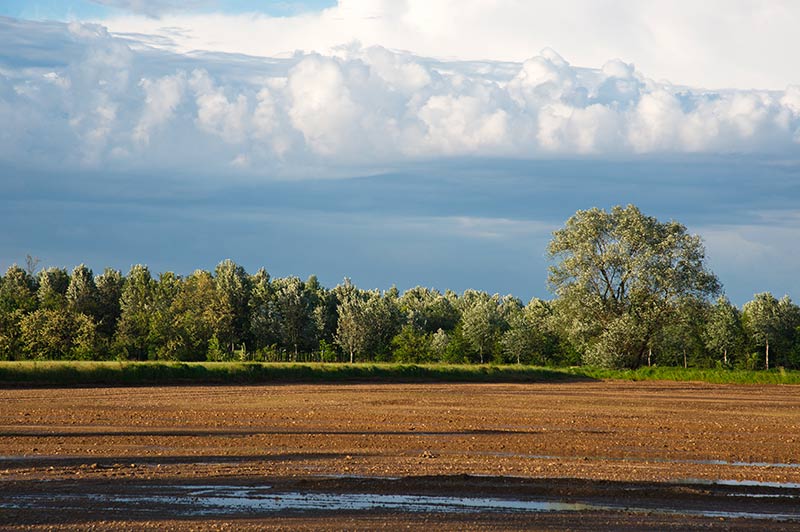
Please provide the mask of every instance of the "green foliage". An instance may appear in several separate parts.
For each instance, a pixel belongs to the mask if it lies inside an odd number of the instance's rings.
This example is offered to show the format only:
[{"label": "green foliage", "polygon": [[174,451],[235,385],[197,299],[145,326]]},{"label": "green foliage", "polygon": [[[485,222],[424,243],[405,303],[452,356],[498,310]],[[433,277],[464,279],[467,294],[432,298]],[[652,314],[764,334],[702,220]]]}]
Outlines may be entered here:
[{"label": "green foliage", "polygon": [[264,348],[278,341],[272,321],[274,303],[270,275],[262,268],[250,278],[251,291],[248,304],[249,316],[249,336],[251,337],[256,350]]},{"label": "green foliage", "polygon": [[67,300],[66,295],[70,280],[68,273],[65,269],[55,268],[48,268],[40,272],[38,276],[38,283],[37,296],[39,308],[50,309],[64,309],[67,305]]},{"label": "green foliage", "polygon": [[6,311],[0,311],[0,360],[12,360],[24,358],[24,354],[20,327],[20,323],[25,316],[25,311],[18,309],[10,312]]},{"label": "green foliage", "polygon": [[700,238],[686,233],[686,228],[677,222],[662,223],[651,217],[644,216],[635,206],[624,207],[616,206],[609,212],[598,209],[579,211],[568,220],[565,227],[555,232],[547,250],[556,263],[550,270],[549,283],[558,298],[558,312],[571,339],[584,353],[584,362],[611,367],[637,367],[642,365],[645,355],[654,339],[670,324],[675,323],[680,304],[687,300],[701,301],[720,290],[717,280],[704,266],[704,250]]},{"label": "green foliage", "polygon": [[430,353],[434,360],[438,360],[441,361],[445,359],[447,351],[450,341],[450,337],[447,332],[440,328],[430,336]]},{"label": "green foliage", "polygon": [[535,364],[542,365],[555,362],[558,352],[558,338],[553,329],[552,308],[547,302],[535,298],[525,307],[516,309],[507,313],[508,330],[504,332],[500,341],[502,352],[501,362],[523,364]]},{"label": "green foliage", "polygon": [[405,321],[417,330],[428,333],[433,333],[440,329],[445,330],[453,330],[459,319],[458,310],[453,306],[452,301],[437,291],[418,286],[405,291],[398,301],[399,310],[405,315]]},{"label": "green foliage", "polygon": [[96,312],[98,301],[98,294],[92,270],[81,264],[74,269],[70,278],[66,293],[66,296],[69,308],[75,312],[84,314],[88,316],[94,316]]},{"label": "green foliage", "polygon": [[645,364],[694,368],[763,368],[769,366],[800,367],[800,309],[787,297],[778,300],[769,294],[758,294],[740,311],[724,298],[712,303],[709,298],[719,288],[715,277],[705,269],[702,243],[677,222],[661,223],[630,206],[577,212],[554,236],[548,250],[554,261],[549,280],[556,297],[552,302],[535,299],[525,306],[516,298],[467,289],[462,295],[415,286],[402,294],[394,287],[384,292],[359,289],[348,280],[329,291],[312,275],[305,282],[296,277],[273,278],[262,268],[252,276],[231,260],[222,261],[212,272],[199,270],[186,277],[166,271],[154,279],[145,265],[133,266],[126,277],[111,268],[95,278],[89,268],[81,264],[69,275],[65,269],[47,268],[34,275],[37,260],[30,258],[26,268],[11,266],[0,280],[0,360],[62,358],[115,358],[121,360],[221,361],[225,360],[287,362],[331,361],[469,363],[571,365],[636,368]]},{"label": "green foliage", "polygon": [[7,271],[0,284],[0,312],[12,312],[16,310],[21,310],[25,312],[33,311],[37,305],[36,290],[38,289],[36,280],[31,274],[16,265],[12,265]]},{"label": "green foliage", "polygon": [[122,290],[120,303],[121,313],[116,334],[116,341],[117,347],[124,359],[146,360],[149,348],[151,314],[154,310],[154,303],[155,283],[147,267],[142,265],[136,265],[131,268]]},{"label": "green foliage", "polygon": [[96,312],[97,330],[100,335],[106,339],[111,339],[114,335],[121,312],[120,301],[122,297],[122,292],[124,284],[124,280],[120,271],[108,268],[104,272],[104,273],[96,277],[95,281],[97,289],[97,301]]},{"label": "green foliage", "polygon": [[730,366],[737,363],[744,353],[745,335],[740,312],[725,297],[720,297],[710,310],[706,319],[703,331],[703,338],[706,348],[712,353],[722,359],[723,365]]},{"label": "green foliage", "polygon": [[315,292],[307,288],[306,284],[296,277],[290,277],[277,280],[272,283],[273,297],[274,304],[271,308],[270,320],[278,338],[281,344],[292,351],[296,358],[300,351],[313,348],[318,342],[316,322],[314,318],[314,310],[318,303]]},{"label": "green foliage", "polygon": [[339,361],[339,354],[337,350],[335,345],[323,339],[319,341],[320,362],[335,362]]},{"label": "green foliage", "polygon": [[213,334],[211,338],[209,339],[206,354],[206,360],[217,362],[227,360],[226,352],[224,352],[221,348],[219,340],[216,334]]},{"label": "green foliage", "polygon": [[377,291],[364,291],[357,288],[347,278],[344,284],[337,287],[334,291],[339,302],[337,309],[339,316],[335,341],[348,356],[351,363],[358,359],[363,359],[370,355],[386,358],[390,351],[391,342],[400,327],[401,314],[395,297],[390,294],[382,295]]},{"label": "green foliage", "polygon": [[[181,290],[181,279],[172,272],[165,272],[160,274],[158,279],[153,285],[152,298],[149,316],[149,327],[147,339],[147,358],[151,360],[174,360],[179,359],[183,356],[189,356],[180,336],[180,323],[177,322],[173,305],[176,298]],[[202,324],[197,326],[203,328]]]},{"label": "green foliage", "polygon": [[742,318],[744,328],[751,340],[751,348],[762,347],[764,355],[763,359],[764,367],[768,369],[776,364],[785,365],[792,363],[797,349],[797,330],[800,325],[800,310],[787,295],[778,301],[770,292],[755,295],[753,300],[743,305]]},{"label": "green foliage", "polygon": [[[216,289],[214,280],[208,271],[198,270],[177,285],[177,290],[173,296],[171,286],[165,289],[171,302],[166,313],[169,321],[164,323],[165,329],[162,333],[166,339],[166,344],[159,358],[175,360],[205,360],[213,337],[216,341],[216,349],[220,350],[219,336],[230,332],[230,313],[229,300]],[[220,353],[214,353],[220,358]]]},{"label": "green foliage", "polygon": [[89,316],[66,309],[59,310],[41,309],[28,314],[22,318],[19,324],[21,335],[22,350],[32,359],[52,360],[65,359],[89,359],[97,357],[95,324]]},{"label": "green foliage", "polygon": [[215,287],[220,303],[217,310],[221,313],[218,326],[220,337],[225,345],[232,347],[248,340],[249,316],[248,309],[252,288],[251,281],[243,267],[239,266],[228,258],[216,266],[214,280]]},{"label": "green foliage", "polygon": [[466,338],[463,333],[460,323],[453,331],[448,334],[448,342],[444,354],[440,360],[443,362],[451,364],[465,364],[470,362],[477,358],[477,354],[470,343]]},{"label": "green foliage", "polygon": [[413,325],[405,325],[397,335],[392,340],[392,349],[395,362],[414,363],[429,362],[434,360],[431,350],[432,339],[430,334],[418,331]]},{"label": "green foliage", "polygon": [[471,291],[469,294],[465,293],[465,302],[463,307],[461,321],[462,333],[465,339],[478,354],[480,364],[484,363],[486,354],[491,354],[491,349],[499,339],[505,324],[499,309],[499,296],[490,296],[483,292],[477,292]]},{"label": "green foliage", "polygon": [[0,362],[0,383],[48,385],[141,385],[233,383],[334,382],[560,382],[612,379],[639,381],[644,380],[697,381],[715,383],[746,384],[771,384],[800,385],[800,371],[782,371],[706,370],[658,367],[623,370],[587,367],[575,367],[559,369],[528,366],[510,366],[379,364],[283,364],[227,362],[188,363],[184,362],[27,362]]}]

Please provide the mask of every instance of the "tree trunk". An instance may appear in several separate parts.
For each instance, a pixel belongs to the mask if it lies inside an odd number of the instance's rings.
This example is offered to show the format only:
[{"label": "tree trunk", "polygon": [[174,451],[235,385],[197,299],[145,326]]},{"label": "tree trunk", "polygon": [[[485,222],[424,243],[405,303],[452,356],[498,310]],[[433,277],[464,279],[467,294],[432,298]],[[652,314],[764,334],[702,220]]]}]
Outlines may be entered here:
[{"label": "tree trunk", "polygon": [[647,360],[648,364],[648,367],[651,367],[651,365],[652,349],[651,346],[648,350],[648,356]]},{"label": "tree trunk", "polygon": [[769,341],[767,337],[766,341],[765,354],[765,369],[769,371]]},{"label": "tree trunk", "polygon": [[354,360],[354,352],[351,348],[350,353],[350,363],[353,364]]},{"label": "tree trunk", "polygon": [[687,358],[685,349],[683,352],[684,369],[688,368]]},{"label": "tree trunk", "polygon": [[479,349],[480,359],[480,363],[483,364],[484,362],[483,352],[483,348],[482,347]]},{"label": "tree trunk", "polygon": [[725,348],[723,354],[724,359],[724,363],[727,367],[728,364],[727,349],[727,348]]}]

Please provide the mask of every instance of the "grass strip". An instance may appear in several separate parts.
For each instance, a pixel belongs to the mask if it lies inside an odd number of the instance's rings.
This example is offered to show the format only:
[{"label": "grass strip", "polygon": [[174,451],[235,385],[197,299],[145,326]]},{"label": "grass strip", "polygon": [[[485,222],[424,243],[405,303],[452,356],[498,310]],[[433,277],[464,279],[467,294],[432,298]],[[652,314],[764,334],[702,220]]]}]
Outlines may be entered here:
[{"label": "grass strip", "polygon": [[800,384],[800,371],[786,371],[779,369],[768,371],[758,371],[657,367],[632,370],[612,370],[588,367],[550,368],[526,366],[415,364],[382,364],[376,363],[354,364],[309,363],[166,362],[19,361],[15,362],[0,362],[0,386],[72,386],[89,385],[126,386],[198,384],[315,383],[366,382],[481,382],[491,383],[587,381],[611,379],[615,380],[698,381],[712,383],[751,384]]}]

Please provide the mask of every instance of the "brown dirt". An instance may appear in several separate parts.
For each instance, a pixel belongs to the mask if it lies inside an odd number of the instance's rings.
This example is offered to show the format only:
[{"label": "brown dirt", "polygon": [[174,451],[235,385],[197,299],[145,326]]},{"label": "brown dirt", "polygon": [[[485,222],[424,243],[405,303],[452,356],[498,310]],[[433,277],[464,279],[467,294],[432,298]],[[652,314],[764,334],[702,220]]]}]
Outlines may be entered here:
[{"label": "brown dirt", "polygon": [[[800,483],[800,467],[777,466],[800,463],[800,387],[615,381],[559,384],[410,384],[308,385],[0,390],[0,492],[41,495],[56,489],[75,490],[171,483],[270,483],[292,489],[327,490],[346,492],[366,489],[354,480],[323,486],[325,476],[408,477],[402,490],[477,496],[487,491],[511,497],[526,490],[549,497],[574,498],[576,493],[552,491],[560,480],[541,485],[541,479],[569,479],[570,485],[597,491],[596,481],[612,482],[618,500],[636,483],[663,483],[691,479],[721,479]],[[108,519],[99,509],[61,512],[54,518],[9,508],[0,510],[0,525],[42,527],[79,522],[104,528],[138,528],[144,524],[166,528],[319,528],[364,529],[435,525],[439,528],[581,528],[585,516],[554,514],[455,515],[372,512],[328,514],[272,515],[267,520],[218,518],[175,520],[167,508],[152,521]],[[719,519],[600,512],[591,522],[593,530],[603,523],[608,529],[729,526]],[[496,478],[495,484],[481,486],[481,493],[472,493],[476,475]],[[538,486],[500,486],[507,477],[528,479]],[[397,484],[375,481],[372,486],[391,493]],[[791,527],[792,523],[771,523],[771,527]],[[586,492],[581,500],[600,497]],[[736,519],[739,528],[748,522]]]}]

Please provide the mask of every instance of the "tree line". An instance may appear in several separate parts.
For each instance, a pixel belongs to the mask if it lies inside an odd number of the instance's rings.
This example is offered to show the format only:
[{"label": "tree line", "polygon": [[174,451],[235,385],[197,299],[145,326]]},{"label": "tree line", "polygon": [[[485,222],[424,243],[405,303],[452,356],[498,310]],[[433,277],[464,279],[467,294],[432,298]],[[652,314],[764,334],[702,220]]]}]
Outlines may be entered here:
[{"label": "tree line", "polygon": [[145,265],[134,265],[127,274],[110,268],[98,275],[83,264],[73,269],[11,266],[0,278],[0,360],[84,359],[89,360],[278,361],[366,362],[371,361],[561,365],[587,364],[614,367],[652,365],[755,368],[783,367],[800,369],[800,308],[786,296],[779,300],[769,293],[758,294],[740,309],[725,298],[715,277],[704,268],[702,242],[675,222],[661,223],[630,206],[605,210],[578,211],[554,237],[548,250],[554,261],[549,280],[555,298],[549,301],[535,298],[526,304],[517,298],[468,289],[461,294],[418,286],[401,293],[395,287],[385,291],[361,289],[348,280],[331,289],[323,287],[314,276],[273,278],[263,268],[252,274],[229,259],[222,262],[212,271],[198,270],[184,277],[168,271],[154,276]]}]

